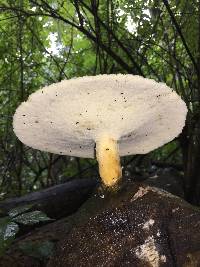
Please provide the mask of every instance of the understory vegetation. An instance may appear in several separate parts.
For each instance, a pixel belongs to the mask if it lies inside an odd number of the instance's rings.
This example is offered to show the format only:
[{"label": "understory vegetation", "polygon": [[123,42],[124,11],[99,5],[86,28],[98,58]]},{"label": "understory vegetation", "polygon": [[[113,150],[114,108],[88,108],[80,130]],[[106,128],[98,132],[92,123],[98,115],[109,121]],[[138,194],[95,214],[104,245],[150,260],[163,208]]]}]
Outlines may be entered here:
[{"label": "understory vegetation", "polygon": [[31,93],[46,85],[74,77],[107,73],[129,73],[142,76],[166,83],[178,93],[186,103],[188,110],[186,126],[180,136],[168,144],[147,155],[136,155],[123,158],[122,163],[124,177],[132,179],[137,176],[146,177],[156,168],[173,168],[181,174],[184,187],[185,198],[192,203],[199,204],[200,200],[200,170],[199,166],[200,158],[200,2],[196,0],[192,1],[182,0],[153,0],[71,0],[67,1],[59,0],[1,0],[0,7],[0,129],[0,193],[1,199],[15,196],[19,196],[76,178],[98,177],[97,165],[95,160],[83,159],[57,155],[34,150],[22,144],[13,133],[12,124],[12,117],[17,107],[21,102],[26,100]]}]

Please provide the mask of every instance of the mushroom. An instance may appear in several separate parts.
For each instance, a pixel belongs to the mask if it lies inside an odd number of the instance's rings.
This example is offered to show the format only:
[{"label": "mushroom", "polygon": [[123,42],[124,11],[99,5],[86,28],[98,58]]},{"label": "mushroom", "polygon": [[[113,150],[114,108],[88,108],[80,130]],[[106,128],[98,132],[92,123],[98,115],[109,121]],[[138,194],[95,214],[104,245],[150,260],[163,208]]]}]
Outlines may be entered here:
[{"label": "mushroom", "polygon": [[187,111],[186,105],[176,93],[164,83],[159,83],[151,79],[147,79],[139,76],[118,74],[113,74],[109,75],[101,75],[76,78],[59,82],[43,88],[30,95],[27,101],[22,103],[17,109],[13,121],[14,131],[18,138],[25,144],[36,149],[58,154],[74,156],[86,158],[97,158],[101,178],[106,186],[113,186],[121,178],[122,174],[120,163],[120,156],[136,154],[145,154],[161,146],[175,138],[181,132],[184,125]]}]

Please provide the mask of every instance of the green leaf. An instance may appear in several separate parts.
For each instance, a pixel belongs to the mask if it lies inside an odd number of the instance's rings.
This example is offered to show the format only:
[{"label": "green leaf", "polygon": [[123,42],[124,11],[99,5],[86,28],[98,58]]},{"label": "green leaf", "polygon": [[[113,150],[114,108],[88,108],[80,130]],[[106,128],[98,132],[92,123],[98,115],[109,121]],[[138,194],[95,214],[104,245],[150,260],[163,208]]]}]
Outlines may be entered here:
[{"label": "green leaf", "polygon": [[8,213],[10,217],[14,217],[25,212],[29,210],[34,206],[32,205],[24,205],[26,206],[21,206],[11,209]]},{"label": "green leaf", "polygon": [[12,219],[15,221],[15,222],[26,225],[31,225],[41,222],[53,220],[51,219],[44,213],[40,211],[32,211],[34,212],[30,212],[23,214],[22,214]]},{"label": "green leaf", "polygon": [[39,242],[38,242],[27,241],[21,244],[20,244],[19,248],[24,254],[41,260],[48,259],[52,254],[54,250],[55,245],[54,244],[54,243],[49,241]]},{"label": "green leaf", "polygon": [[14,240],[15,236],[19,230],[19,226],[14,222],[10,221],[10,217],[0,218],[0,254],[1,256],[8,247],[9,247],[13,240]]},{"label": "green leaf", "polygon": [[19,227],[15,222],[9,221],[11,220],[7,217],[0,219],[0,240],[6,240],[14,236],[15,236],[19,229]]}]

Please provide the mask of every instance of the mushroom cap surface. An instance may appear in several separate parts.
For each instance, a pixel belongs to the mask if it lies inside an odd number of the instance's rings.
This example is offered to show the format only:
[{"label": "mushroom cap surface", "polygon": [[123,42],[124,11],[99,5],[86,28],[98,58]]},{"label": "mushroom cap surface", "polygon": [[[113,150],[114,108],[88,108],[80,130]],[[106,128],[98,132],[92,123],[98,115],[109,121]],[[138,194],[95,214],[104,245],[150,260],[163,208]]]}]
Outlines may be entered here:
[{"label": "mushroom cap surface", "polygon": [[13,123],[14,131],[18,138],[25,144],[36,149],[58,154],[75,156],[89,158],[95,158],[95,142],[103,136],[108,136],[118,141],[120,156],[135,154],[145,154],[161,146],[175,138],[181,132],[185,122],[187,110],[185,103],[173,90],[163,83],[159,83],[153,80],[134,75],[112,74],[108,75],[87,76],[62,81],[43,88],[30,95],[27,101],[22,103],[17,109],[14,116]]}]

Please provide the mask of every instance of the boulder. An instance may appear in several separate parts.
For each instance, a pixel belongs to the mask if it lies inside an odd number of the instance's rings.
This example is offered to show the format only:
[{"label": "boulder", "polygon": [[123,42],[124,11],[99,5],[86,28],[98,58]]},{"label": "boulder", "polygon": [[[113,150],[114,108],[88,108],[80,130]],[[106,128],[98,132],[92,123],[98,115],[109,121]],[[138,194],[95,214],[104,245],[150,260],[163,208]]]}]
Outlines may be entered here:
[{"label": "boulder", "polygon": [[49,267],[76,267],[111,266],[120,267],[125,266],[144,267],[175,266],[179,267],[194,266],[200,266],[200,209],[190,205],[180,198],[160,189],[143,184],[128,183],[114,192],[101,192],[93,197],[76,215],[76,223],[69,233],[64,236],[62,241],[58,243],[56,252],[51,258],[47,265]]}]

